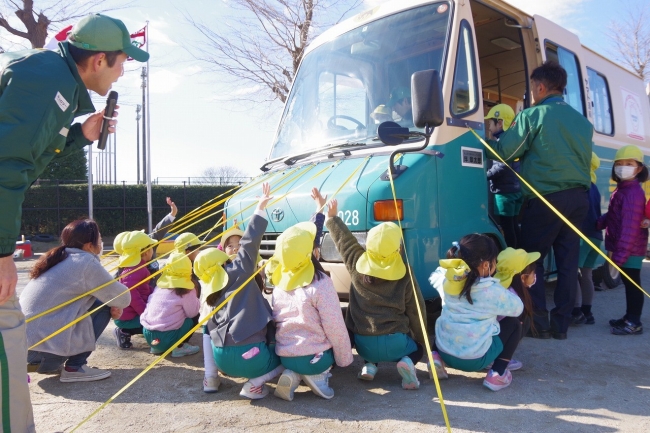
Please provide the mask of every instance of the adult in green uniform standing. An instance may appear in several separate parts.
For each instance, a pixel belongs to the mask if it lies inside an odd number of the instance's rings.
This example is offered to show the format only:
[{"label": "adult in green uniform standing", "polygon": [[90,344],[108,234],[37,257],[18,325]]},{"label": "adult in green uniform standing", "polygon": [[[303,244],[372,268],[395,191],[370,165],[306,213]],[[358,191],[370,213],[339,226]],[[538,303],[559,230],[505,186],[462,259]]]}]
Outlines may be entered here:
[{"label": "adult in green uniform standing", "polygon": [[[84,18],[75,25],[65,41],[59,44],[59,52],[37,49],[0,54],[0,208],[0,331],[0,398],[1,402],[0,423],[3,432],[34,432],[34,424],[27,382],[25,322],[15,293],[17,273],[12,257],[21,223],[21,208],[25,192],[38,177],[53,158],[63,156],[98,139],[104,114],[98,111],[83,122],[72,125],[73,118],[96,112],[87,90],[104,96],[123,73],[123,64],[129,56],[139,61],[147,61],[149,54],[131,45],[129,32],[121,21],[97,14]],[[110,120],[109,132],[114,132],[116,121]]]},{"label": "adult in green uniform standing", "polygon": [[[557,63],[548,61],[533,71],[530,77],[533,107],[524,110],[516,117],[510,128],[501,135],[498,142],[491,140],[491,145],[500,156],[508,162],[521,157],[521,176],[572,223],[580,228],[588,210],[588,192],[590,185],[590,165],[592,146],[593,127],[587,119],[564,101],[562,96],[567,83],[567,72]],[[524,206],[521,228],[521,248],[531,252],[540,252],[542,257],[537,261],[536,282],[530,290],[535,312],[534,321],[538,338],[566,339],[574,301],[577,278],[579,251],[579,236],[523,184],[524,195],[528,200]],[[554,297],[555,307],[549,313],[546,307],[543,261],[552,247],[554,253],[558,276]]]}]

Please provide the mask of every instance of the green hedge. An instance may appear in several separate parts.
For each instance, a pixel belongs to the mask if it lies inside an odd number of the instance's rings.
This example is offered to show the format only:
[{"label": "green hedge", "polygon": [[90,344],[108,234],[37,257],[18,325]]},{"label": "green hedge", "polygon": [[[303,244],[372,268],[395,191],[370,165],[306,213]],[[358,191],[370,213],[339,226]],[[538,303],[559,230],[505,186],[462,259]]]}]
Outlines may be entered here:
[{"label": "green hedge", "polygon": [[[78,185],[34,185],[27,191],[23,207],[21,234],[29,235],[38,234],[50,234],[58,236],[65,225],[74,220],[88,216],[88,188],[86,184]],[[93,190],[94,218],[98,223],[103,235],[112,236],[126,230],[147,229],[146,185],[94,185]],[[178,215],[182,216],[233,187],[227,186],[170,186],[152,185],[153,226],[169,212],[169,207],[166,203],[166,197],[171,197],[178,207]],[[222,214],[218,213],[193,227],[189,230],[198,233],[207,230],[213,226]]]}]

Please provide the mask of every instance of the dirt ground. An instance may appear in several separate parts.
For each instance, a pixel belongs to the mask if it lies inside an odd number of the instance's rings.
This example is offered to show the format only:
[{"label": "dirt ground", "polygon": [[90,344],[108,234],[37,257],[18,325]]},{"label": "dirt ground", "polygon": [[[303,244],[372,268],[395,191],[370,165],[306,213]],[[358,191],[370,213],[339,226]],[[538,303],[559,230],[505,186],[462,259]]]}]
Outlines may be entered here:
[{"label": "dirt ground", "polygon": [[[495,393],[482,386],[483,373],[470,374],[449,369],[450,379],[441,383],[452,431],[460,432],[650,432],[650,375],[647,370],[650,353],[649,336],[612,336],[606,322],[624,314],[624,291],[622,287],[596,293],[594,305],[595,324],[570,328],[568,341],[523,339],[515,357],[523,362],[524,368],[514,373],[511,387]],[[161,433],[166,432],[257,431],[272,432],[369,431],[444,432],[445,426],[433,381],[429,379],[424,363],[417,364],[421,388],[416,391],[403,391],[394,363],[381,364],[374,382],[362,382],[355,377],[362,365],[358,355],[351,367],[334,369],[330,383],[337,395],[327,402],[316,396],[304,385],[299,388],[293,402],[282,401],[272,395],[274,384],[269,385],[271,392],[264,400],[252,401],[238,397],[244,379],[223,378],[218,394],[205,394],[202,390],[202,353],[191,356],[164,360],[77,431],[86,432],[128,431]],[[141,336],[133,337],[134,349],[129,351],[118,350],[113,336],[111,323],[99,340],[97,349],[89,359],[89,365],[113,371],[112,376],[104,381],[84,383],[61,383],[58,376],[32,374],[30,387],[37,430],[41,432],[68,432],[132,379],[154,360]],[[33,260],[19,261],[19,293],[26,283],[28,270]],[[650,262],[645,262],[643,275],[644,288],[650,288]],[[192,344],[201,345],[201,336],[197,332],[192,339]],[[548,290],[549,301],[552,306],[552,291]]]}]

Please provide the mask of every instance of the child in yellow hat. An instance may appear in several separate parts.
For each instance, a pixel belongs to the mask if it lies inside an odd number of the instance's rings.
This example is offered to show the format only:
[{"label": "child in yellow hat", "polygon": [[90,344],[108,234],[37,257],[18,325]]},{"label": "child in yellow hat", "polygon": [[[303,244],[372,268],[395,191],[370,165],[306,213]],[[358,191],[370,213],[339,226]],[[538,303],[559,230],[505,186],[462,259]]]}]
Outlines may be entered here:
[{"label": "child in yellow hat", "polygon": [[422,357],[425,340],[418,316],[415,298],[417,296],[420,306],[424,306],[424,300],[416,281],[412,283],[400,253],[401,234],[397,225],[393,223],[383,223],[371,229],[368,233],[365,250],[337,214],[337,201],[332,199],[328,205],[326,225],[352,279],[349,303],[345,318],[345,322],[353,337],[356,350],[366,363],[357,377],[363,380],[373,380],[378,368],[377,362],[397,362],[397,369],[402,379],[402,389],[419,389],[419,382],[416,375],[415,365]]},{"label": "child in yellow hat", "polygon": [[293,401],[294,392],[302,379],[316,395],[329,400],[334,396],[334,391],[329,385],[330,370],[335,361],[340,368],[350,365],[353,359],[349,337],[341,313],[338,296],[331,279],[325,272],[313,253],[317,229],[316,225],[310,221],[292,226],[285,231],[277,238],[274,260],[277,264],[270,278],[275,287],[273,291],[273,317],[277,327],[276,336],[276,352],[280,357],[284,370],[276,388],[275,395],[287,401]]},{"label": "child in yellow hat", "polygon": [[[230,262],[225,264],[227,279],[224,287],[207,295],[206,300],[207,304],[212,307],[219,305],[236,290],[245,285],[238,293],[211,317],[207,323],[215,362],[219,370],[233,377],[248,378],[239,395],[251,399],[263,399],[268,393],[265,382],[274,378],[284,370],[273,347],[275,327],[273,321],[272,310],[268,302],[263,296],[259,286],[251,277],[258,269],[258,256],[260,247],[268,222],[266,218],[266,206],[271,199],[269,183],[264,183],[257,207],[250,219],[239,243],[237,254]],[[200,278],[205,276],[198,264],[196,269]]]},{"label": "child in yellow hat", "polygon": [[180,340],[186,333],[195,326],[192,318],[198,315],[200,304],[194,284],[191,278],[192,272],[192,264],[189,258],[181,253],[175,252],[170,255],[161,275],[153,292],[150,296],[146,307],[140,318],[145,338],[151,347],[151,353],[160,354],[173,346],[177,346],[172,352],[172,357],[181,357],[199,352],[199,347]]},{"label": "child in yellow hat", "polygon": [[613,319],[609,321],[612,335],[638,335],[644,331],[640,319],[642,312],[644,300],[644,295],[634,284],[641,285],[640,273],[643,260],[646,254],[648,238],[648,229],[642,227],[645,208],[645,196],[641,183],[648,180],[648,169],[644,163],[644,154],[637,146],[628,145],[622,147],[616,152],[612,169],[611,179],[617,183],[617,187],[611,195],[607,213],[598,219],[597,230],[606,229],[605,242],[605,247],[610,253],[611,258],[624,272],[631,280],[623,276],[626,299],[626,314],[620,319]]},{"label": "child in yellow hat", "polygon": [[131,301],[128,307],[124,309],[119,319],[115,319],[115,326],[114,333],[118,348],[127,349],[132,349],[131,336],[144,333],[140,321],[140,316],[144,311],[149,297],[152,292],[152,288],[149,280],[150,272],[146,265],[151,259],[153,255],[152,245],[157,242],[141,231],[132,231],[119,233],[114,240],[114,248],[119,255],[118,268],[119,281],[131,289]]},{"label": "child in yellow hat", "polygon": [[[480,234],[470,234],[460,239],[447,253],[447,259],[440,261],[440,266],[446,270],[441,293],[444,300],[441,315],[435,326],[436,335],[433,354],[435,371],[439,378],[446,378],[445,363],[455,369],[471,372],[480,371],[494,363],[482,383],[495,392],[511,384],[512,376],[507,368],[521,337],[521,324],[518,317],[523,311],[524,306],[520,298],[503,287],[499,279],[492,277],[497,267],[498,248],[490,237]],[[498,315],[506,316],[500,323],[497,319]],[[440,273],[434,273],[433,278]]]}]

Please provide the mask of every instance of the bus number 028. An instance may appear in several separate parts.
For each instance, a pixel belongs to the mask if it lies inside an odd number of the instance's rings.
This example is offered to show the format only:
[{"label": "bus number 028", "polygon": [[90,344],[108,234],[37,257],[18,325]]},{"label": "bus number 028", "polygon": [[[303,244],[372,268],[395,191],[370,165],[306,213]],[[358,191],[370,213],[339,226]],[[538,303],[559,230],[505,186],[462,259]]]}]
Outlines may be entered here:
[{"label": "bus number 028", "polygon": [[358,225],[359,223],[359,214],[358,210],[352,210],[354,211],[347,210],[345,211],[339,211],[337,215],[341,218],[346,225]]}]

